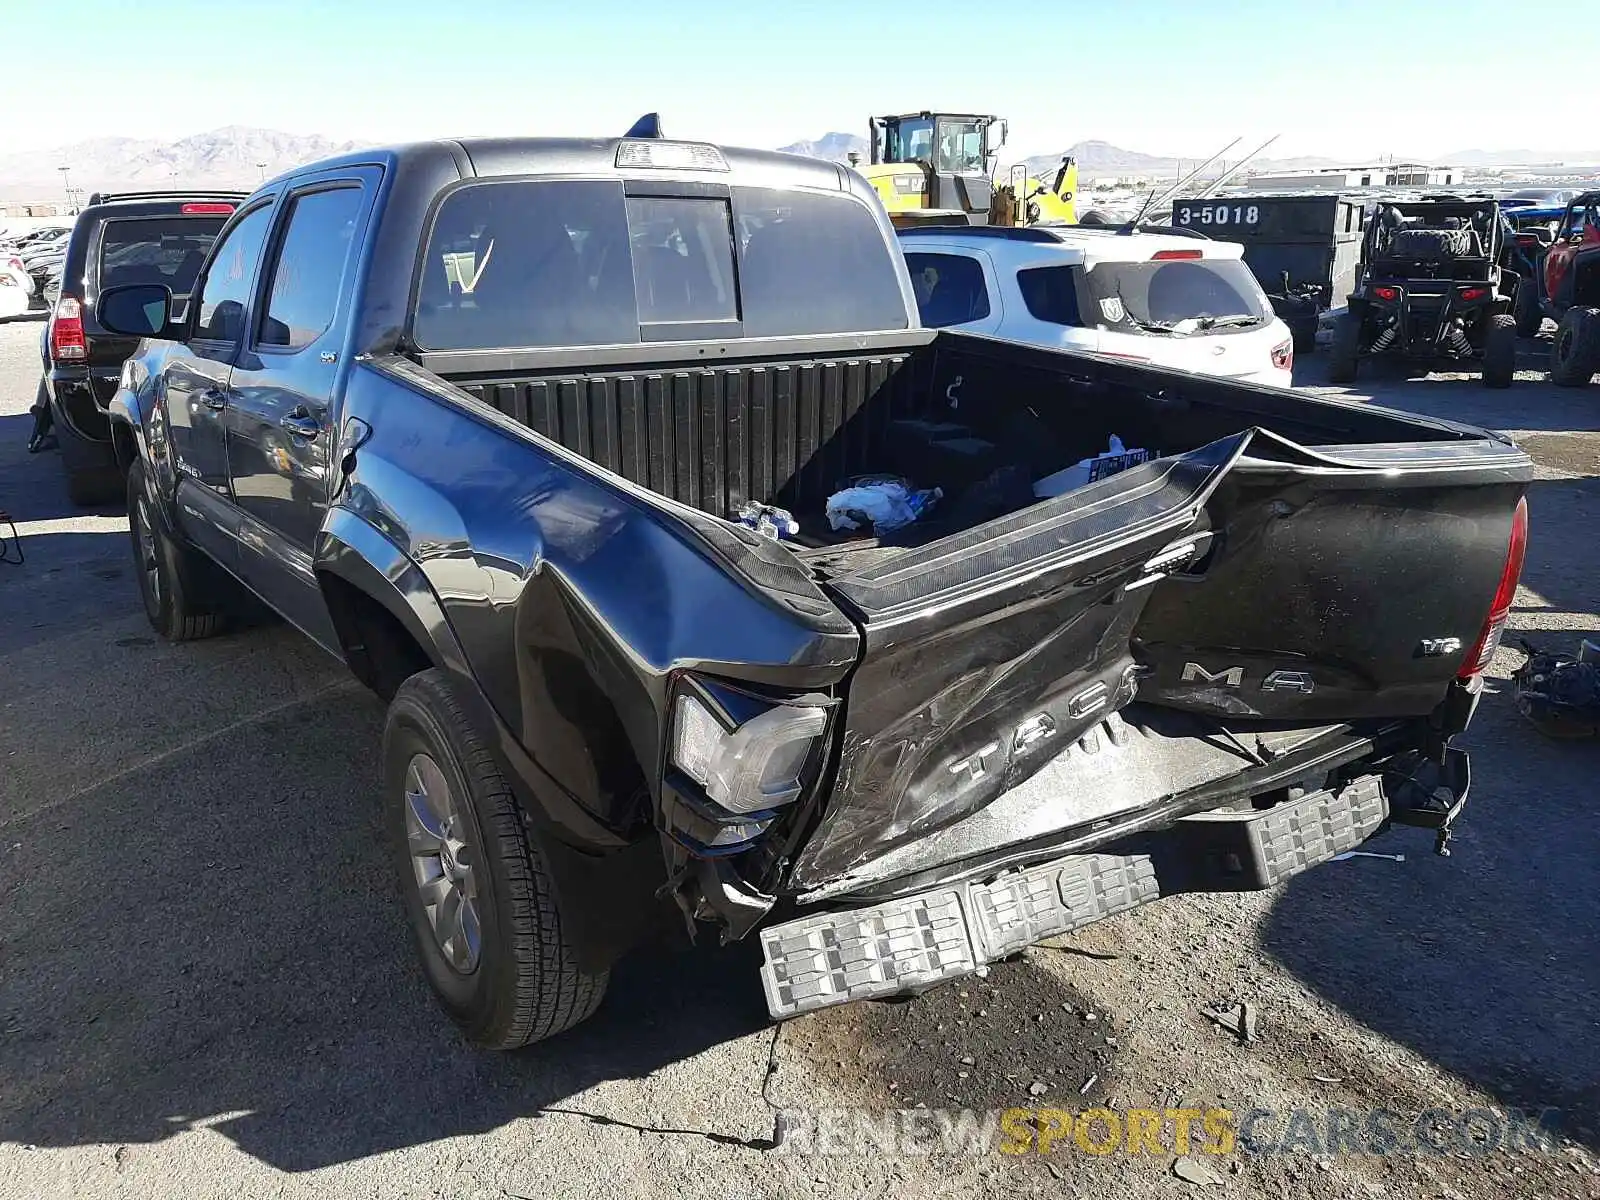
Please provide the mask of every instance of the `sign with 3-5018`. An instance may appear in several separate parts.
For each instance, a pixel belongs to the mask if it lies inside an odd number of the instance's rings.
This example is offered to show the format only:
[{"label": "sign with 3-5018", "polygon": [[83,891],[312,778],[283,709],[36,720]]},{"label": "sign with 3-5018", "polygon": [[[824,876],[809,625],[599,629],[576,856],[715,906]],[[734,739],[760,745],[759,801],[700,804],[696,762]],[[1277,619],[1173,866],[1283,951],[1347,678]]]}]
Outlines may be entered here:
[{"label": "sign with 3-5018", "polygon": [[1174,223],[1180,226],[1198,226],[1252,228],[1260,224],[1262,212],[1257,204],[1227,203],[1218,201],[1201,203],[1193,202],[1181,202],[1174,206]]}]

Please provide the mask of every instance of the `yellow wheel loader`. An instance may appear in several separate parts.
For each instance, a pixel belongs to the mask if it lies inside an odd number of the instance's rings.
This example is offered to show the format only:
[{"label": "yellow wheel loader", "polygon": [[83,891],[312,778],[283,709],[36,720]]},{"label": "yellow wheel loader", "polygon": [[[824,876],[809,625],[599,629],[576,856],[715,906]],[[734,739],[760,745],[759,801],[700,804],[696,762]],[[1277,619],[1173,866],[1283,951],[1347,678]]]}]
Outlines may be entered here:
[{"label": "yellow wheel loader", "polygon": [[1030,225],[1040,223],[1075,223],[1076,163],[1070,156],[1064,157],[1052,181],[1047,184],[1028,175],[1022,163],[1012,167],[1003,182],[995,179],[994,168],[1007,135],[1007,123],[994,116],[923,112],[870,119],[870,165],[852,164],[870,181],[896,224],[964,224]]}]

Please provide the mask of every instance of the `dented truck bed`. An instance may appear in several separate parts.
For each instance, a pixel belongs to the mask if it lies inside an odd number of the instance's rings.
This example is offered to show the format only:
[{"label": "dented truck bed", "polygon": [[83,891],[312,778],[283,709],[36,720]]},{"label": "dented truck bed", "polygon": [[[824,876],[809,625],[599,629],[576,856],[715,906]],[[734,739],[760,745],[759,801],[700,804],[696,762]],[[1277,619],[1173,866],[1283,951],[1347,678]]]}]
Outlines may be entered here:
[{"label": "dented truck bed", "polygon": [[[669,371],[643,382],[603,372],[561,382],[565,402],[539,377],[458,381],[465,390],[639,487],[662,516],[725,543],[724,565],[789,613],[829,614],[828,649],[789,650],[794,667],[724,661],[690,665],[665,696],[658,817],[671,885],[686,911],[740,937],[765,921],[766,982],[775,1015],[910,988],[971,969],[1019,945],[1174,891],[1268,886],[1362,841],[1392,820],[1446,827],[1465,799],[1465,758],[1448,743],[1467,722],[1504,613],[1493,612],[1519,562],[1530,461],[1504,438],[1447,422],[952,334],[913,333],[891,350]],[[1070,458],[1114,432],[1157,453],[1152,461],[1064,495],[973,523],[930,521],[913,535],[807,548],[784,546],[711,518],[754,498],[806,511],[833,482],[882,459],[897,419],[950,423],[997,442],[1022,411],[1036,434]],[[719,803],[686,755],[684,692],[726,733],[756,714],[822,710],[826,730],[791,796],[769,807]],[[663,426],[642,425],[632,454],[608,454],[605,427],[633,396],[677,415]],[[754,436],[780,455],[750,454]]]}]

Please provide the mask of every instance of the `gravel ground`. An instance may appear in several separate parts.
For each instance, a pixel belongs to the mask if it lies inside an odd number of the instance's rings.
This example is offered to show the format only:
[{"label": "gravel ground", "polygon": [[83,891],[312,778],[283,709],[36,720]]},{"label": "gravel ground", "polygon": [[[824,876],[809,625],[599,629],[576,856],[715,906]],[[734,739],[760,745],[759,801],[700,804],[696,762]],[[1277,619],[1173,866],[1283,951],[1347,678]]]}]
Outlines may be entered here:
[{"label": "gravel ground", "polygon": [[[1521,659],[1507,648],[1471,734],[1476,781],[1451,859],[1436,858],[1423,831],[1397,830],[1372,848],[1406,857],[1329,863],[1272,893],[1168,900],[906,1003],[852,1006],[769,1028],[749,947],[648,954],[621,967],[602,1013],[571,1036],[507,1057],[468,1051],[433,1007],[407,948],[376,807],[379,706],[298,635],[272,626],[181,648],[156,643],[138,608],[122,516],[68,505],[56,456],[23,453],[37,369],[37,324],[0,325],[0,503],[22,530],[25,565],[0,565],[0,1176],[24,1197],[990,1196],[1089,1195],[1559,1197],[1600,1195],[1599,886],[1594,810],[1600,745],[1546,743],[1515,717],[1503,680]],[[1563,1130],[1543,1152],[1379,1156],[1318,1152],[1210,1157],[1215,1187],[1175,1178],[1173,1154],[1093,1156],[1066,1143],[1048,1156],[806,1155],[772,1147],[775,1107],[885,1111],[929,1108],[1225,1106],[1233,1111],[1386,1107],[1409,1118],[1429,1108],[1561,1109]],[[1554,646],[1600,630],[1600,575],[1592,534],[1600,514],[1600,387],[1565,392],[1530,373],[1509,393],[1446,377],[1362,381],[1382,403],[1516,430],[1542,467],[1531,497],[1534,533],[1513,626]],[[1246,1001],[1257,1013],[1258,1038],[1247,1045],[1206,1017],[1204,1009]]]}]

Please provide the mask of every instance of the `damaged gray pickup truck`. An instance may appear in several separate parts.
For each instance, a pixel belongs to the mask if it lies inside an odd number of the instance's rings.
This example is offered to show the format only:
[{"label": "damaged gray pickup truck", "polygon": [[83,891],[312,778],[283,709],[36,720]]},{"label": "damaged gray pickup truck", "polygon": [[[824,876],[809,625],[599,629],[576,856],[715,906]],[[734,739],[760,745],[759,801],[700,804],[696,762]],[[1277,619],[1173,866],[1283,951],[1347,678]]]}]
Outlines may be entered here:
[{"label": "damaged gray pickup truck", "polygon": [[[850,170],[811,160],[664,140],[645,128],[624,139],[445,141],[343,156],[266,183],[229,219],[182,315],[159,285],[110,288],[94,299],[103,326],[145,340],[110,407],[145,607],[157,630],[176,640],[217,632],[243,586],[326,648],[388,702],[383,789],[406,909],[426,974],[445,1007],[478,1044],[509,1048],[568,1029],[597,1008],[612,964],[642,938],[683,928],[762,940],[764,989],[775,1017],[928,987],[1065,931],[1176,892],[1267,888],[1401,821],[1434,828],[1441,849],[1468,790],[1467,756],[1450,742],[1468,723],[1521,572],[1530,460],[1503,437],[1444,421],[917,326],[912,282],[872,189]],[[910,525],[835,529],[825,510],[839,489],[888,474],[942,495]],[[1113,434],[1150,459],[1053,496],[1033,484],[1104,450]],[[1144,279],[1181,287],[1186,263],[1174,252]]]}]

